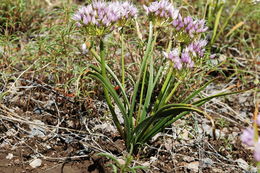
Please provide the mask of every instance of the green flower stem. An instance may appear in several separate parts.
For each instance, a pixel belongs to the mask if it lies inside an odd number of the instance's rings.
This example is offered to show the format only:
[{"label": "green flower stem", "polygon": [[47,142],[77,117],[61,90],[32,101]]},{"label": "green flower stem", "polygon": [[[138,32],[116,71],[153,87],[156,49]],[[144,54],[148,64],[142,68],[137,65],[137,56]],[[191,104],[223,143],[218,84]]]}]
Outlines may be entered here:
[{"label": "green flower stem", "polygon": [[124,38],[124,34],[122,30],[121,37],[121,59],[122,73],[122,87],[125,88],[125,60],[124,57],[125,59],[124,54],[125,47]]},{"label": "green flower stem", "polygon": [[[167,76],[165,80],[161,90],[157,99],[155,103],[155,107],[154,110],[156,111],[158,109],[161,102],[163,96],[165,92],[171,78],[172,78],[173,70],[172,64],[171,64],[167,72]],[[154,113],[153,111],[152,115]]]},{"label": "green flower stem", "polygon": [[148,53],[148,59],[145,65],[145,69],[144,70],[142,83],[141,90],[139,105],[139,108],[137,116],[137,122],[138,122],[143,119],[141,117],[141,112],[143,105],[143,98],[144,94],[145,82],[147,73],[147,69],[148,67],[149,61],[152,57],[152,55],[151,55],[157,39],[158,33],[156,30],[154,33],[154,39],[153,39],[151,47],[149,52]]},{"label": "green flower stem", "polygon": [[105,59],[105,48],[103,39],[101,39],[100,42],[100,50],[101,64],[101,72],[103,77],[106,78],[106,71],[105,64],[106,66]]},{"label": "green flower stem", "polygon": [[[136,102],[136,99],[138,90],[141,80],[141,79],[143,75],[144,69],[146,65],[149,53],[151,49],[152,44],[153,32],[153,27],[152,22],[150,22],[149,33],[148,41],[147,46],[143,60],[141,66],[139,75],[136,83],[134,87],[134,91],[133,93],[132,100],[131,98],[132,103],[130,108],[129,117],[133,118],[133,114],[136,104],[135,106]],[[137,123],[138,125],[138,122]]]},{"label": "green flower stem", "polygon": [[[127,108],[131,107],[130,106],[130,104],[124,89],[123,88],[123,87],[121,83],[115,74],[110,68],[107,64],[105,64],[107,72],[110,74],[119,86],[121,90],[125,103],[127,103]],[[94,55],[95,59],[101,64],[101,59],[99,55],[97,53],[93,48],[90,48],[90,52]]]},{"label": "green flower stem", "polygon": [[[112,104],[112,102],[109,96],[108,90],[107,90],[105,86],[104,87],[104,92],[105,98],[109,108],[112,115],[113,121],[115,124],[120,134],[124,139],[125,137],[125,135],[118,119],[115,112],[114,107]],[[101,66],[101,73],[104,78],[107,78],[106,74],[106,70],[105,55],[105,47],[103,39],[101,37],[100,42],[100,50]]]},{"label": "green flower stem", "polygon": [[179,86],[181,83],[180,79],[174,86],[174,87],[171,92],[166,99],[164,103],[165,104],[171,99],[176,90]]},{"label": "green flower stem", "polygon": [[140,98],[138,111],[136,120],[137,120],[138,123],[140,120],[141,111],[142,107],[142,103],[144,91],[144,86],[146,78],[147,70],[148,63],[146,63],[143,75],[143,77],[141,89]]}]

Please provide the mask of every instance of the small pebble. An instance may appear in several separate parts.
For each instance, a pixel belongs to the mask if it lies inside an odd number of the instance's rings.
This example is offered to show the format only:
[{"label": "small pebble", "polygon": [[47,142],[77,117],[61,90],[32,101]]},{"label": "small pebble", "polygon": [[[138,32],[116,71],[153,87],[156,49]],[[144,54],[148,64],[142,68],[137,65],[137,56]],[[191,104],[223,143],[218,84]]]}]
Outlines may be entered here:
[{"label": "small pebble", "polygon": [[41,166],[42,162],[42,160],[40,159],[35,159],[31,161],[29,165],[33,168],[37,168],[37,167]]},{"label": "small pebble", "polygon": [[11,159],[15,156],[11,153],[8,153],[7,157],[6,155],[6,159],[12,160]]}]

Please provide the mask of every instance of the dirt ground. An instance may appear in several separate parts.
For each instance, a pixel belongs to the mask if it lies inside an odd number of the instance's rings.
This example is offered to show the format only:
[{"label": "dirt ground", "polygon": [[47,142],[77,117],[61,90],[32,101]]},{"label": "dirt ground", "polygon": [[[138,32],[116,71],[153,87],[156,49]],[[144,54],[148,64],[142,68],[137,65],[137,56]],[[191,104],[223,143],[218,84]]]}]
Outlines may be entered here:
[{"label": "dirt ground", "polygon": [[[62,91],[55,90],[55,89],[36,80],[31,80],[21,78],[12,94],[5,97],[4,102],[0,104],[0,114],[1,118],[0,129],[1,136],[0,145],[0,162],[1,172],[6,173],[18,173],[22,172],[43,173],[43,172],[54,173],[113,172],[106,165],[110,163],[109,159],[95,155],[101,152],[109,153],[119,158],[123,159],[125,148],[123,140],[119,137],[109,117],[105,112],[98,111],[106,108],[105,104],[101,101],[88,99],[89,100],[78,100],[78,98],[66,96]],[[242,145],[239,139],[239,136],[244,125],[243,121],[247,121],[249,117],[234,114],[242,111],[251,112],[254,108],[249,98],[254,92],[248,92],[236,96],[214,101],[210,104],[203,106],[206,109],[214,110],[215,114],[211,113],[216,121],[216,140],[212,133],[212,128],[209,120],[199,115],[190,115],[174,124],[163,132],[154,137],[150,143],[142,148],[140,152],[135,156],[133,161],[135,165],[144,165],[150,167],[145,171],[138,172],[234,172],[256,171],[254,167],[249,165],[254,163],[252,157],[251,150]],[[218,84],[207,89],[209,93],[217,89],[222,84]],[[36,160],[41,161],[40,165],[35,168],[31,165]],[[236,102],[244,98],[242,107]]]}]

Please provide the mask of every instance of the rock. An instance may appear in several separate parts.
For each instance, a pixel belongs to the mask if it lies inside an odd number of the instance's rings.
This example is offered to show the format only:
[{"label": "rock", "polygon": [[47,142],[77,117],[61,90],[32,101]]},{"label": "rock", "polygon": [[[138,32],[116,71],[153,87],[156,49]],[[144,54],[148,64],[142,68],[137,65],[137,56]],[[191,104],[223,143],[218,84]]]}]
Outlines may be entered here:
[{"label": "rock", "polygon": [[186,156],[184,156],[183,159],[183,161],[190,162],[194,161],[195,160],[194,157]]},{"label": "rock", "polygon": [[37,168],[37,167],[41,166],[42,162],[42,160],[40,159],[35,159],[31,161],[29,165],[33,168]]},{"label": "rock", "polygon": [[221,62],[226,61],[227,57],[225,55],[221,54],[219,57],[219,61]]},{"label": "rock", "polygon": [[154,162],[158,159],[156,157],[150,157],[150,162]]},{"label": "rock", "polygon": [[239,167],[245,170],[248,170],[249,166],[247,162],[241,158],[239,159],[236,160],[236,161]]},{"label": "rock", "polygon": [[150,163],[148,162],[144,162],[142,165],[142,166],[149,167],[150,167]]},{"label": "rock", "polygon": [[172,150],[173,146],[173,142],[172,139],[168,138],[165,142],[165,145],[164,143],[166,150]]},{"label": "rock", "polygon": [[256,167],[253,167],[251,165],[247,171],[250,173],[257,173],[257,171],[258,171]]},{"label": "rock", "polygon": [[125,160],[119,158],[118,160],[117,158],[118,163],[121,165],[125,165],[126,164]]},{"label": "rock", "polygon": [[6,133],[6,136],[15,136],[18,132],[13,129],[9,129]]},{"label": "rock", "polygon": [[186,168],[195,172],[198,172],[199,170],[199,164],[201,164],[197,161],[193,162],[192,162],[185,165]]},{"label": "rock", "polygon": [[223,173],[223,170],[218,168],[212,168],[212,172],[217,173]]},{"label": "rock", "polygon": [[[36,136],[41,137],[45,137],[45,133],[46,133],[44,129],[44,128],[41,127],[45,125],[44,122],[43,122],[39,120],[35,120],[33,121],[35,124],[32,124],[28,127],[31,129],[29,137],[33,137]],[[36,124],[40,124],[38,125],[34,125]]]},{"label": "rock", "polygon": [[246,118],[248,114],[247,112],[243,111],[244,112],[239,112],[239,115],[244,118]]},{"label": "rock", "polygon": [[221,131],[222,132],[225,134],[227,134],[229,132],[228,128],[224,127]]},{"label": "rock", "polygon": [[105,122],[104,123],[97,125],[93,128],[95,130],[100,129],[106,131],[104,132],[109,132],[116,133],[117,131],[115,127],[109,123]]},{"label": "rock", "polygon": [[246,102],[246,101],[248,97],[240,96],[239,99],[239,103],[243,103]]},{"label": "rock", "polygon": [[210,134],[212,130],[212,127],[207,124],[202,124],[202,128],[206,134]]},{"label": "rock", "polygon": [[11,153],[8,153],[7,157],[6,155],[6,159],[10,159],[9,160],[13,158],[15,156]]},{"label": "rock", "polygon": [[211,167],[212,166],[214,162],[209,158],[204,158],[203,160],[202,158],[203,166],[204,167]]},{"label": "rock", "polygon": [[182,132],[181,137],[183,140],[189,140],[189,133],[185,128]]},{"label": "rock", "polygon": [[74,138],[71,136],[67,136],[65,139],[66,144],[67,143],[69,143],[73,142]]},{"label": "rock", "polygon": [[16,165],[20,164],[20,160],[19,159],[15,159],[14,162],[14,164],[18,164]]}]

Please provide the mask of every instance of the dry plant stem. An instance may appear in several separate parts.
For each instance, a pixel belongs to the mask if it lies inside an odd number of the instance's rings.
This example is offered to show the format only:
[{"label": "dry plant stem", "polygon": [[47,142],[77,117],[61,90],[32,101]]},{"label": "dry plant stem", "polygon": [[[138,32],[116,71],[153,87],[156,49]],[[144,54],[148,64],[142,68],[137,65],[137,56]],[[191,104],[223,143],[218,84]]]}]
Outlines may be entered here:
[{"label": "dry plant stem", "polygon": [[[108,89],[107,91],[106,87],[102,87],[104,88],[104,92],[105,98],[111,112],[113,120],[120,134],[124,139],[125,137],[125,136],[123,132],[123,130],[118,119],[114,110],[114,108],[112,104],[111,100],[109,96]],[[101,66],[101,72],[103,77],[107,79],[106,75],[106,71],[105,56],[105,47],[103,39],[101,37],[100,42],[100,50]]]}]

